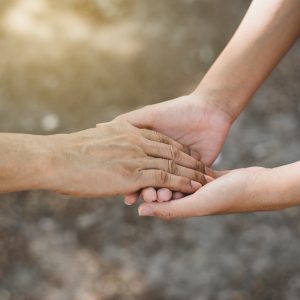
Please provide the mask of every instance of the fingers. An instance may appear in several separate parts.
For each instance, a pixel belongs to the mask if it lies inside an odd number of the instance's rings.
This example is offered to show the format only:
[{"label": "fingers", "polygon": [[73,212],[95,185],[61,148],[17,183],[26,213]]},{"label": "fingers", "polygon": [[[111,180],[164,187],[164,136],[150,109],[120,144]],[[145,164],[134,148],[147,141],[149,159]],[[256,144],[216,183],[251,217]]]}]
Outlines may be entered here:
[{"label": "fingers", "polygon": [[158,132],[146,129],[140,129],[140,132],[146,139],[160,143],[171,145],[175,147],[181,151],[189,155],[190,155],[190,151],[188,147],[183,145],[176,141]]},{"label": "fingers", "polygon": [[150,156],[159,158],[163,158],[167,159],[172,160],[179,165],[189,168],[197,170],[203,173],[205,168],[203,163],[190,156],[172,145],[169,145],[156,142],[148,142],[143,145],[144,151]]},{"label": "fingers", "polygon": [[200,196],[198,194],[196,200],[195,194],[186,197],[179,200],[173,200],[168,202],[160,203],[157,202],[153,203],[145,203],[141,204],[138,211],[140,216],[151,216],[156,217],[167,220],[182,218],[204,215],[204,209],[203,212],[199,211],[198,204]]},{"label": "fingers", "polygon": [[[172,200],[177,200],[182,198],[186,196],[185,195],[179,192],[173,192],[165,188],[161,188],[163,189],[158,189],[156,193],[157,193],[156,201],[155,199],[154,201],[163,202],[169,201]],[[205,178],[207,183],[211,182],[215,179],[209,176],[205,175],[204,175]],[[152,201],[145,201],[146,202],[154,202]],[[143,199],[145,200],[145,198]]]},{"label": "fingers", "polygon": [[214,181],[215,179],[210,176],[206,175],[204,175],[207,182],[208,183]]},{"label": "fingers", "polygon": [[156,169],[166,171],[166,172],[171,174],[189,178],[190,179],[198,182],[202,184],[203,185],[205,185],[207,181],[204,175],[204,174],[197,170],[187,168],[179,165],[172,160],[157,158],[151,158],[147,160],[146,167],[142,168],[145,169]]},{"label": "fingers", "polygon": [[[147,167],[149,169],[153,169],[153,168],[162,170],[175,175],[186,177],[190,179],[198,182],[202,185],[206,185],[208,177],[206,179],[206,176],[200,172],[180,166],[174,162],[170,160],[162,159],[158,158],[156,159],[149,159]],[[165,188],[159,189],[157,191],[153,188],[147,188],[146,191],[143,191],[142,194],[144,201],[150,203],[155,201],[162,202],[168,201],[172,199],[179,199],[184,196],[181,192],[177,193],[175,192],[173,196],[171,191]],[[174,190],[177,191],[177,189]]]},{"label": "fingers", "polygon": [[[156,201],[160,202],[164,202],[183,198],[185,196],[183,193],[177,192],[173,192],[170,190],[166,188],[161,188],[157,190],[153,187],[149,187],[142,190],[141,195],[143,199],[146,203],[151,203]],[[139,194],[137,193],[132,193],[134,194],[125,195],[124,198],[124,203],[129,206],[133,205],[137,202],[139,198]],[[208,176],[205,175],[207,182],[214,180]]]},{"label": "fingers", "polygon": [[162,188],[162,187],[167,188],[171,190],[178,191],[184,193],[190,194],[194,192],[202,186],[200,183],[189,179],[185,177],[174,175],[162,170],[152,170],[144,170],[140,171],[138,181],[143,185],[139,188],[153,187]]},{"label": "fingers", "polygon": [[[172,200],[180,199],[184,197],[185,196],[183,193],[177,192],[173,192],[170,190],[166,188],[162,188],[157,190],[157,191],[153,188],[146,188],[148,189],[144,189],[142,193],[143,200],[147,203],[151,203],[156,201],[160,202],[164,202]],[[149,189],[151,189],[151,194],[147,191],[148,192],[144,191]]]},{"label": "fingers", "polygon": [[172,191],[169,191],[171,190],[164,188],[162,188],[157,190],[157,201],[160,202],[165,202],[171,200],[173,195]]},{"label": "fingers", "polygon": [[138,193],[132,193],[134,194],[125,195],[124,198],[124,203],[127,205],[132,205],[137,201],[139,196]]},{"label": "fingers", "polygon": [[149,203],[156,202],[154,201],[163,202],[168,201],[172,199],[172,195],[173,195],[172,191],[166,188],[162,188],[157,190],[151,187],[143,190],[141,194],[144,201],[144,202]]},{"label": "fingers", "polygon": [[142,196],[144,200],[146,203],[150,203],[156,201],[157,199],[157,194],[156,189],[152,187],[149,187],[142,190]]}]

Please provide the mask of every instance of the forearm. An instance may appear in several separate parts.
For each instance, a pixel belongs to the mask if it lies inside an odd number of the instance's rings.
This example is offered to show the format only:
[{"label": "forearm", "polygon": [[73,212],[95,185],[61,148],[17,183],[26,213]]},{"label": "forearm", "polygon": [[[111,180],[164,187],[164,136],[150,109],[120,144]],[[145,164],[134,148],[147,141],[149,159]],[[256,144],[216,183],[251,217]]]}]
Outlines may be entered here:
[{"label": "forearm", "polygon": [[43,136],[19,134],[0,134],[0,193],[41,189],[74,196],[93,197],[117,195],[135,193],[146,187],[166,188],[190,194],[206,183],[203,172],[204,168],[203,164],[186,153],[185,148],[177,142],[157,132],[144,129],[139,129],[126,122],[112,122],[101,124],[96,128],[89,129],[74,133]]},{"label": "forearm", "polygon": [[[294,163],[273,168],[252,167],[240,170],[246,170],[237,176],[244,179],[236,186],[236,190],[239,190],[238,197],[234,198],[230,197],[227,202],[223,200],[225,207],[229,205],[230,210],[226,211],[220,210],[220,213],[233,213],[257,211],[271,211],[289,208],[295,206],[300,206],[300,161]],[[234,194],[234,189],[230,194]],[[243,189],[239,189],[242,185]],[[230,203],[232,199],[234,203]]]},{"label": "forearm", "polygon": [[46,137],[32,135],[20,134],[0,133],[0,193],[11,192],[26,190],[40,189],[43,188],[43,178],[45,177],[49,163],[49,151],[46,146]]},{"label": "forearm", "polygon": [[235,34],[224,50],[205,76],[196,90],[194,94],[201,94],[201,97],[207,95],[207,101],[216,101],[216,105],[230,115],[233,122],[250,100],[253,95],[280,60],[299,37],[300,29],[300,0],[254,0],[242,22]]},{"label": "forearm", "polygon": [[269,192],[274,191],[273,196],[275,207],[277,203],[278,208],[285,208],[295,206],[299,206],[300,204],[300,161],[291,164],[278,167],[271,170],[272,175],[270,176],[269,185]]}]

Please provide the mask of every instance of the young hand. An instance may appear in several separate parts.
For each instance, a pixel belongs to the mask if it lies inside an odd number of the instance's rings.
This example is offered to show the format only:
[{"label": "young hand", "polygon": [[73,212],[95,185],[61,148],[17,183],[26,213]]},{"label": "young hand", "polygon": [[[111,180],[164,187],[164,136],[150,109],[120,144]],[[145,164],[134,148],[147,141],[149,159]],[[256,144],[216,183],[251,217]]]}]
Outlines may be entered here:
[{"label": "young hand", "polygon": [[[251,167],[231,171],[219,172],[208,171],[208,173],[216,179],[198,190],[197,192],[182,199],[169,201],[164,203],[144,203],[139,206],[139,214],[142,216],[153,216],[165,219],[172,219],[224,214],[260,211],[267,211],[276,210],[297,204],[292,202],[292,197],[288,199],[285,190],[291,191],[291,187],[287,189],[287,184],[282,188],[284,184],[280,176],[286,177],[283,173],[276,169],[270,169],[258,167]],[[298,187],[298,198],[294,195],[294,199],[299,199],[300,192]]]}]

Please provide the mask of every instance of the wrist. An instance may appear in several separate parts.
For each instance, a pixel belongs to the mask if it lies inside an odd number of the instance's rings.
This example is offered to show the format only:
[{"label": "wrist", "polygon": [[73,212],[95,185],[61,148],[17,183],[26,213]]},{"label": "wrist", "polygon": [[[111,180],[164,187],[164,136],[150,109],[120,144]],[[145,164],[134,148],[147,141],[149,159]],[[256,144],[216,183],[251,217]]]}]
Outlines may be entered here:
[{"label": "wrist", "polygon": [[248,95],[243,92],[238,92],[241,90],[240,87],[232,87],[223,85],[219,86],[216,84],[212,85],[205,83],[203,80],[200,84],[192,94],[196,98],[198,102],[201,102],[212,107],[221,115],[231,124],[236,120],[247,104],[251,98],[252,95]]},{"label": "wrist", "polygon": [[[255,174],[259,176],[252,176],[253,180],[248,181],[248,190],[253,192],[250,192],[250,197],[254,195],[256,196],[258,210],[265,211],[273,211],[287,208],[293,206],[298,205],[299,200],[299,194],[300,190],[297,188],[298,184],[295,184],[291,179],[289,172],[286,172],[283,167],[269,168],[256,167],[254,168],[262,170]],[[297,192],[294,192],[296,188]]]},{"label": "wrist", "polygon": [[39,178],[37,181],[38,189],[50,191],[56,191],[61,187],[64,175],[65,163],[65,157],[62,150],[62,145],[66,145],[67,141],[64,137],[68,135],[62,134],[57,134],[55,135],[50,135],[41,137],[43,141],[43,148],[40,160],[37,164],[37,174],[39,174]]},{"label": "wrist", "polygon": [[279,198],[279,189],[278,185],[274,184],[274,174],[273,169],[261,167],[247,167],[249,168],[240,169],[241,173],[236,173],[236,181],[239,182],[239,188],[236,189],[239,191],[235,198],[236,202],[236,207],[234,204],[234,212],[248,212],[269,211],[273,211],[278,210],[283,208],[282,203]]},{"label": "wrist", "polygon": [[196,111],[198,107],[202,111],[204,106],[209,112],[223,120],[223,121],[231,126],[235,120],[236,118],[232,113],[229,107],[224,106],[224,98],[222,98],[221,93],[212,90],[204,89],[198,89],[198,88],[193,92],[189,95],[189,96],[194,103],[195,109]]},{"label": "wrist", "polygon": [[28,161],[28,166],[31,170],[30,176],[28,176],[28,180],[26,190],[46,190],[49,184],[48,179],[49,181],[49,175],[53,167],[53,149],[51,146],[50,140],[51,136],[39,136],[35,135],[37,136],[32,136],[31,147],[29,150],[30,154],[29,154],[31,158]]},{"label": "wrist", "polygon": [[1,155],[2,158],[0,162],[1,182],[0,192],[4,193],[7,192],[12,192],[41,189],[43,186],[43,179],[48,168],[49,154],[45,141],[45,137],[36,135],[20,134],[13,134],[5,133],[1,135],[0,141]]},{"label": "wrist", "polygon": [[296,162],[291,164],[285,165],[271,169],[270,184],[276,191],[276,196],[275,200],[281,208],[286,208],[300,205],[300,189],[299,184],[300,174],[299,169],[300,171],[300,162]]}]

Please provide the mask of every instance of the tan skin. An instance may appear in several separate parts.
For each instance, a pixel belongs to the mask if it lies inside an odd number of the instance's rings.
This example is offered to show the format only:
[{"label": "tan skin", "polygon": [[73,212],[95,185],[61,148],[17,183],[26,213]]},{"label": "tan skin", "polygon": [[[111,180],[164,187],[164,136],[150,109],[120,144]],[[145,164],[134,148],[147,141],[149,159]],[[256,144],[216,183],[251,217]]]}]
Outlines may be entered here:
[{"label": "tan skin", "polygon": [[48,136],[41,136],[17,134],[0,134],[0,168],[1,172],[0,181],[0,193],[39,189],[52,191],[62,194],[85,197],[112,196],[136,192],[148,186],[163,187],[173,190],[179,190],[184,193],[192,193],[207,182],[203,174],[204,167],[202,163],[188,155],[186,148],[169,138],[156,132],[144,129],[139,129],[126,122],[112,122],[103,124],[95,128],[69,134],[63,134]]},{"label": "tan skin", "polygon": [[[216,61],[204,77],[194,92],[189,95],[165,102],[149,106],[129,113],[119,117],[120,120],[127,120],[136,126],[151,128],[169,136],[199,153],[203,162],[207,165],[211,165],[219,153],[223,145],[232,124],[250,101],[256,91],[287,52],[297,40],[300,34],[300,0],[253,0],[251,5],[239,28]],[[145,202],[161,201],[182,198],[178,201],[171,201],[164,203],[143,203],[139,210],[140,215],[155,216],[168,219],[172,218],[189,217],[227,213],[278,209],[295,205],[300,205],[300,194],[299,185],[300,175],[297,169],[300,162],[293,164],[273,169],[259,168],[246,168],[223,173],[211,173],[215,179],[195,193],[184,198],[184,194],[161,190],[157,191],[153,188],[147,188],[143,192]],[[126,203],[133,204],[137,198],[136,194],[125,198]]]}]

